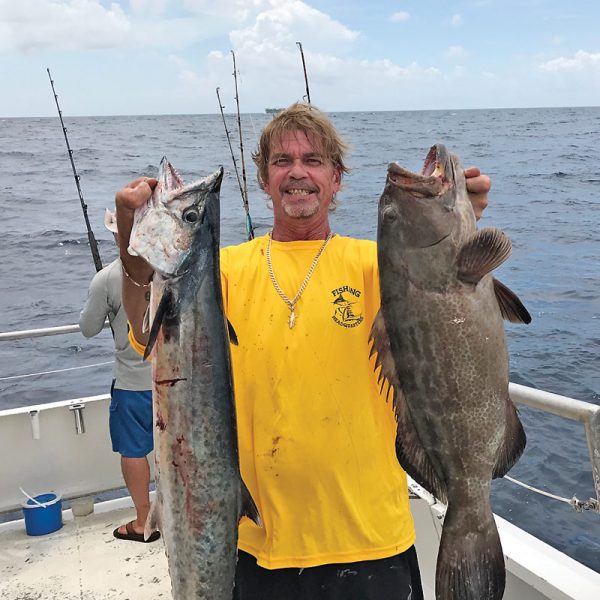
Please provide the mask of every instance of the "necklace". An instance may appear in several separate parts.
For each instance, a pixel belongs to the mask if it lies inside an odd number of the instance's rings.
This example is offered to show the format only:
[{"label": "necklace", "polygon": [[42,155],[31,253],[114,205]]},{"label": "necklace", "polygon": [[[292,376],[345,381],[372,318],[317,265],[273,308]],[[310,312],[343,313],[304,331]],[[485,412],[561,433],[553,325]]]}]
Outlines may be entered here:
[{"label": "necklace", "polygon": [[310,279],[325,248],[334,234],[330,231],[317,253],[308,272],[296,294],[292,300],[288,298],[279,285],[274,274],[271,257],[272,232],[269,232],[269,236],[266,254],[269,276],[276,291],[289,308],[290,314],[288,321],[289,328],[293,329],[296,320],[295,307],[306,287]]}]

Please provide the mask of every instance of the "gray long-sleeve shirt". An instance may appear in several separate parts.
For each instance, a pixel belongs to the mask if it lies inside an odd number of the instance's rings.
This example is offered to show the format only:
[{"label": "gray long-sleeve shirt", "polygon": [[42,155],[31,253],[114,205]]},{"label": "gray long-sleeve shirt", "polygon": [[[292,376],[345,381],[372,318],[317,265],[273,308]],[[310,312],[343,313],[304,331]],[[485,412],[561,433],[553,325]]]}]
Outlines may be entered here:
[{"label": "gray long-sleeve shirt", "polygon": [[148,390],[152,389],[151,368],[150,363],[137,354],[128,342],[127,317],[122,305],[121,297],[122,271],[120,259],[117,259],[94,275],[90,285],[87,300],[80,314],[79,325],[84,336],[88,338],[97,335],[102,329],[107,316],[111,322],[114,333],[115,357],[115,364],[113,370],[116,388],[127,390]]}]

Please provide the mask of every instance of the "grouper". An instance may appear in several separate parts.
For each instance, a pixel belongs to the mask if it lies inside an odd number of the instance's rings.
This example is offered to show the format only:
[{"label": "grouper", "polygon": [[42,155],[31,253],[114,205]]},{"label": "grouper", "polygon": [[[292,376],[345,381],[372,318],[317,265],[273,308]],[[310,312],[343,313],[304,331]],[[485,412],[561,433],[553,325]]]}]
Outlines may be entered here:
[{"label": "grouper", "polygon": [[441,600],[498,600],[504,595],[505,567],[502,548],[490,504],[491,479],[505,475],[523,453],[526,439],[517,411],[508,394],[509,366],[503,319],[529,324],[531,316],[515,294],[490,274],[511,254],[511,242],[503,232],[492,227],[478,230],[459,158],[439,144],[430,149],[420,174],[390,163],[385,186],[379,202],[377,241],[382,306],[373,326],[371,337],[382,384],[390,384],[398,426],[396,445],[398,460],[411,477],[447,504],[436,568],[436,599]]},{"label": "grouper", "polygon": [[146,353],[152,356],[157,500],[153,506],[146,530],[158,525],[165,543],[173,600],[231,600],[237,559],[238,522],[243,513],[259,521],[256,509],[241,478],[238,459],[235,408],[229,344],[238,342],[224,315],[219,269],[219,195],[223,172],[222,168],[207,177],[186,185],[170,163],[162,159],[157,185],[148,203],[136,211],[128,252],[143,257],[154,269],[147,325],[150,331]]}]

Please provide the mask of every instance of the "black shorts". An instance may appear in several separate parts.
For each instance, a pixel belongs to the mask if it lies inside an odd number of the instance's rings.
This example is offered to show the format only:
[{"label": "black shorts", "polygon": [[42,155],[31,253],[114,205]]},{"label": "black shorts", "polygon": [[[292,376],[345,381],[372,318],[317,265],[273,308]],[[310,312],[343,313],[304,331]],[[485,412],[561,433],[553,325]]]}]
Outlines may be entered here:
[{"label": "black shorts", "polygon": [[286,568],[270,570],[258,566],[254,557],[246,552],[239,551],[233,600],[423,600],[423,594],[415,547],[413,546],[406,551],[390,558],[349,563],[338,563],[300,569],[296,568]]}]

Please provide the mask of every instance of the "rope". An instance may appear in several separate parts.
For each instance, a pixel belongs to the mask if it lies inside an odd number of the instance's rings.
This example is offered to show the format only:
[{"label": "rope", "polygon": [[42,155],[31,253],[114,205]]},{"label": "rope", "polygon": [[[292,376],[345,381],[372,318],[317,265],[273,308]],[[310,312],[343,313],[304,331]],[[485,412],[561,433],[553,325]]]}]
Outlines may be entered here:
[{"label": "rope", "polygon": [[531,491],[538,493],[545,496],[568,504],[572,506],[576,512],[581,512],[585,510],[589,510],[600,513],[600,506],[599,501],[591,498],[587,501],[580,501],[574,496],[570,499],[553,494],[519,481],[505,474],[504,478],[511,482]]},{"label": "rope", "polygon": [[64,372],[83,369],[92,368],[106,365],[114,363],[114,361],[106,361],[108,362],[97,363],[89,365],[53,370],[35,373],[28,374],[16,375],[4,377],[0,377],[0,381],[4,381],[22,378],[26,378],[33,377],[37,376]]}]

